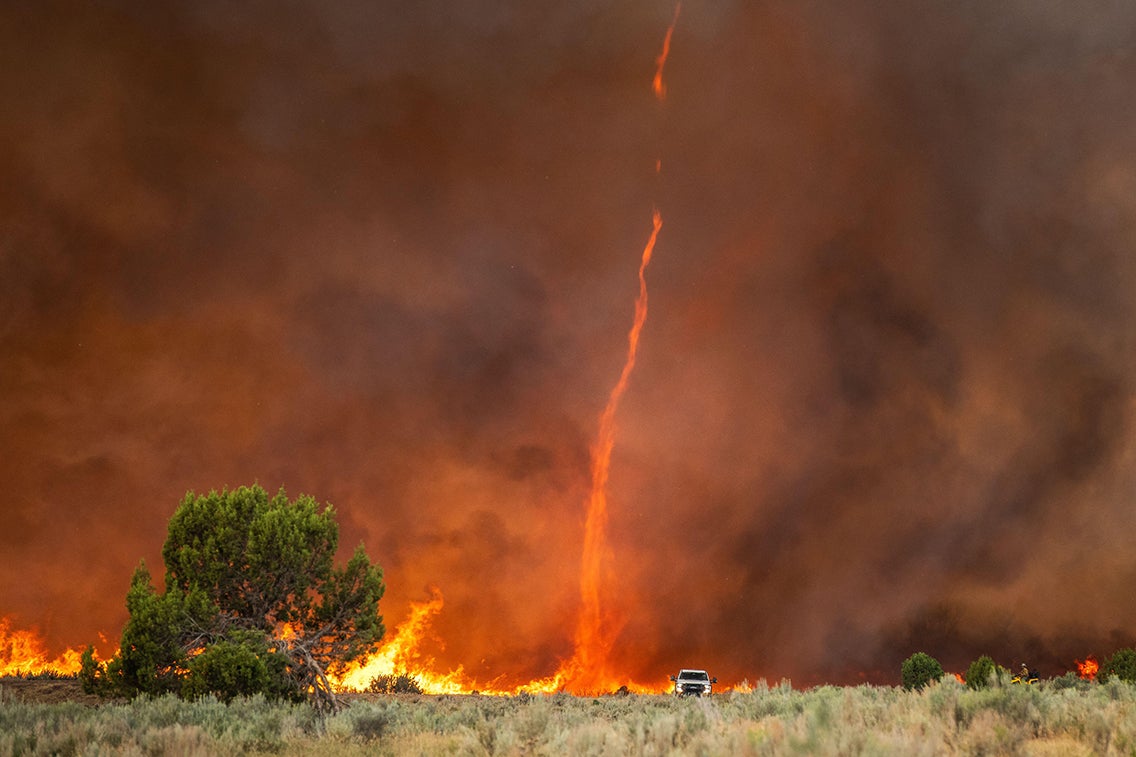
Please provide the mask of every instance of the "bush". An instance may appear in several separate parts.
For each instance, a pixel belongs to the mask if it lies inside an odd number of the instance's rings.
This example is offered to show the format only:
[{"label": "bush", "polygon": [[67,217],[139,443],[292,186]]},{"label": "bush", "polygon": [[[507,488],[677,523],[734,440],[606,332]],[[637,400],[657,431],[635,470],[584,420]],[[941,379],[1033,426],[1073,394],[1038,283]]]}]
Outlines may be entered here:
[{"label": "bush", "polygon": [[105,671],[94,658],[94,647],[89,645],[81,655],[81,667],[77,676],[80,682],[82,691],[86,694],[96,694],[102,696],[110,696],[114,686],[107,680]]},{"label": "bush", "polygon": [[221,701],[228,702],[238,696],[248,696],[258,692],[266,692],[273,696],[281,694],[288,689],[288,680],[282,675],[287,663],[281,655],[269,651],[263,637],[259,640],[255,639],[255,633],[244,633],[243,637],[218,641],[188,661],[188,673],[183,682],[182,694],[187,698],[197,698],[211,693]]},{"label": "bush", "polygon": [[378,675],[372,678],[367,689],[370,693],[387,694],[408,693],[419,694],[424,693],[417,679],[406,673],[396,675],[386,674]]},{"label": "bush", "polygon": [[1098,676],[1099,680],[1103,683],[1114,678],[1125,682],[1136,683],[1136,649],[1120,649],[1102,664]]},{"label": "bush", "polygon": [[983,655],[971,663],[965,676],[966,683],[968,687],[975,690],[987,688],[998,679],[998,667],[989,656]]},{"label": "bush", "polygon": [[941,664],[934,658],[923,652],[917,652],[903,662],[901,669],[901,676],[903,687],[909,690],[922,688],[930,682],[938,680],[945,674]]},{"label": "bush", "polygon": [[384,736],[392,725],[393,719],[391,712],[384,709],[362,708],[355,715],[352,726],[353,734],[365,741],[377,740]]},{"label": "bush", "polygon": [[1082,678],[1076,673],[1067,671],[1064,675],[1050,679],[1049,685],[1052,689],[1057,690],[1073,689],[1079,691],[1084,691],[1090,689],[1095,683],[1091,680]]}]

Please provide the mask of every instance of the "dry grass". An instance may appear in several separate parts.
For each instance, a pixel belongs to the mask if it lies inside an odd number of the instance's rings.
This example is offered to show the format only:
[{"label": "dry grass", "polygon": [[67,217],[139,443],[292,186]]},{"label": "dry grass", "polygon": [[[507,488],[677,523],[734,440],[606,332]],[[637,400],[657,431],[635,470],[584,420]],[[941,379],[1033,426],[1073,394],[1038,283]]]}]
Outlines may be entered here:
[{"label": "dry grass", "polygon": [[306,706],[270,703],[256,697],[224,705],[210,698],[190,703],[170,697],[89,706],[74,700],[56,701],[69,682],[0,682],[0,755],[69,754],[306,754],[587,755],[920,755],[1136,755],[1136,687],[1120,683],[1075,687],[1048,685],[971,691],[949,680],[915,693],[888,687],[822,687],[806,691],[760,683],[751,691],[729,693],[702,700],[652,696],[586,698],[566,695],[505,697],[400,695],[353,697],[344,712],[322,720]]}]

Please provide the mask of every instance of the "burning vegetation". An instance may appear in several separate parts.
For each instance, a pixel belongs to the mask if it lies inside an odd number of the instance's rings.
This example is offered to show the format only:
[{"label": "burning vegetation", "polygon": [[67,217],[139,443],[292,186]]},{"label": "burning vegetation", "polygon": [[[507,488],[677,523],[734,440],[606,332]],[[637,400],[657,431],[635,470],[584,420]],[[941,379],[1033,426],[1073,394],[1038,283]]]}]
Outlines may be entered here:
[{"label": "burning vegetation", "polygon": [[13,628],[9,618],[0,618],[0,677],[21,676],[38,676],[55,674],[64,675],[73,675],[79,672],[82,651],[77,649],[68,649],[57,655],[53,656],[47,651],[40,635],[30,630]]},{"label": "burning vegetation", "polygon": [[1091,681],[1096,679],[1100,667],[1098,662],[1094,656],[1090,655],[1084,660],[1077,660],[1076,663],[1077,672],[1080,678]]}]

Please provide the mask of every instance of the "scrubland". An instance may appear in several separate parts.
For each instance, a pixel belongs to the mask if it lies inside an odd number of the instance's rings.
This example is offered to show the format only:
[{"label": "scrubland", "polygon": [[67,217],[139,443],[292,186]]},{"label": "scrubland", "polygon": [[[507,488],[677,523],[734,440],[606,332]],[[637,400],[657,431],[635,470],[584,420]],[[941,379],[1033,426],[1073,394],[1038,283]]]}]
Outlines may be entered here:
[{"label": "scrubland", "polygon": [[975,692],[947,678],[920,691],[874,686],[793,689],[787,682],[771,687],[764,684],[699,700],[664,695],[579,697],[564,694],[514,697],[397,695],[356,695],[339,713],[322,719],[307,705],[275,703],[256,697],[225,704],[210,698],[187,702],[170,696],[92,705],[77,702],[43,703],[24,701],[0,681],[0,755],[221,755],[259,753],[286,755],[438,754],[453,755],[766,755],[799,754],[843,755],[906,754],[1136,755],[1136,686],[1118,681],[1098,685],[1066,678],[1031,686],[1002,686]]}]

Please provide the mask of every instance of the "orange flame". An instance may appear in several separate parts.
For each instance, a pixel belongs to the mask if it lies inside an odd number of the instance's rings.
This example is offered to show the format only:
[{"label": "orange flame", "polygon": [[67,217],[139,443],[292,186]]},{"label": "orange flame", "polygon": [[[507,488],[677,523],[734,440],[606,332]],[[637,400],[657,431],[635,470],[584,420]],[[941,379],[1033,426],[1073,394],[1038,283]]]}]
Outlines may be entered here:
[{"label": "orange flame", "polygon": [[431,619],[440,612],[444,605],[444,599],[440,590],[432,586],[430,600],[422,602],[411,602],[409,617],[398,626],[393,637],[381,646],[377,652],[362,662],[353,665],[332,680],[337,688],[343,690],[366,690],[375,676],[408,674],[414,676],[425,693],[434,694],[466,693],[477,688],[475,682],[467,680],[461,667],[444,674],[433,672],[436,666],[435,660],[421,652],[421,644],[429,635]]},{"label": "orange flame", "polygon": [[964,676],[958,672],[952,674],[961,685],[966,683]]},{"label": "orange flame", "polygon": [[81,649],[68,649],[58,656],[53,658],[49,655],[41,638],[33,631],[13,629],[10,620],[6,618],[0,618],[0,676],[39,674],[51,672],[68,675],[78,673],[81,666]]},{"label": "orange flame", "polygon": [[1084,660],[1075,660],[1078,670],[1078,674],[1080,678],[1094,681],[1099,671],[1099,664],[1094,656],[1090,655]]},{"label": "orange flame", "polygon": [[480,693],[490,695],[515,695],[522,692],[537,693],[553,693],[564,688],[559,674],[545,679],[540,679],[519,685],[510,686],[498,680],[481,682],[468,676],[461,665],[445,673],[437,672],[437,661],[421,650],[423,642],[430,637],[432,620],[443,609],[444,599],[440,590],[432,586],[429,601],[411,603],[409,617],[396,628],[392,637],[373,655],[360,662],[354,663],[332,678],[333,686],[340,691],[365,691],[376,676],[393,676],[405,674],[413,677],[424,693],[434,695]]},{"label": "orange flame", "polygon": [[662,50],[656,61],[656,71],[652,83],[652,89],[656,97],[661,101],[665,99],[666,95],[666,86],[663,79],[663,72],[665,64],[669,55],[672,37],[679,15],[681,8],[681,2],[676,4],[672,21],[666,32],[663,42]]}]

